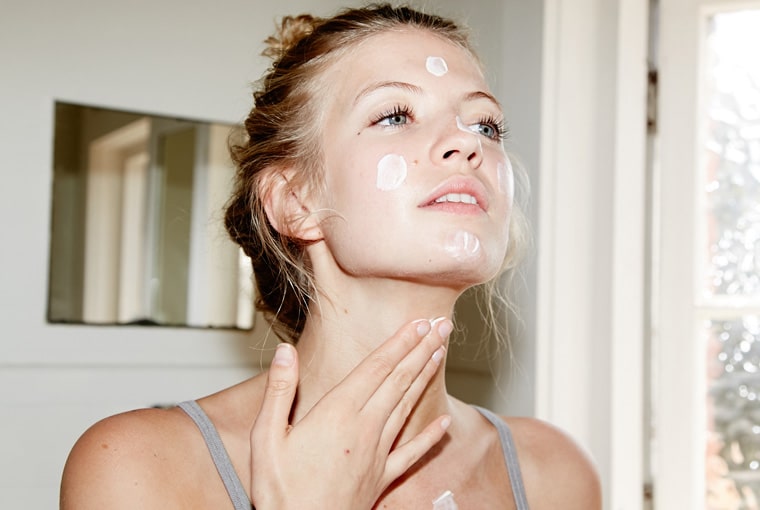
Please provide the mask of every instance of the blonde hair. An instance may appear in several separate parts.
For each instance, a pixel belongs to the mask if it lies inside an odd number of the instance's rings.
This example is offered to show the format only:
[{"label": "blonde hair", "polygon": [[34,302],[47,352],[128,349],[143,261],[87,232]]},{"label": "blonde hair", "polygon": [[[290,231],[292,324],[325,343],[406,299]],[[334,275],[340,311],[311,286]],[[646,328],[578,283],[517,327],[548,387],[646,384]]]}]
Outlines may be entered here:
[{"label": "blonde hair", "polygon": [[261,80],[254,94],[254,105],[244,124],[245,142],[231,147],[232,156],[237,168],[235,189],[227,207],[225,222],[229,233],[251,259],[257,286],[256,308],[271,322],[274,332],[282,339],[295,343],[303,328],[316,287],[307,254],[305,241],[282,234],[271,225],[264,209],[264,201],[273,173],[287,169],[296,170],[287,176],[290,189],[320,190],[323,186],[322,158],[319,134],[320,102],[317,98],[325,85],[320,80],[326,68],[359,43],[376,34],[392,30],[411,29],[424,30],[460,47],[475,57],[465,31],[450,20],[408,8],[382,4],[344,11],[328,19],[304,15],[283,18],[277,34],[266,39],[267,48],[262,54],[273,58],[273,63]]}]

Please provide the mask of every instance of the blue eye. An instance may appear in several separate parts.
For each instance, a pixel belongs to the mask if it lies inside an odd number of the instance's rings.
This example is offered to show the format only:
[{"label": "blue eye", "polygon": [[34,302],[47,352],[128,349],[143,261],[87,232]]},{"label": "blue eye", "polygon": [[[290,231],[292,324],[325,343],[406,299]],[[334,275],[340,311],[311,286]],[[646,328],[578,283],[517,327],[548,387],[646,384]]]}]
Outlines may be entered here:
[{"label": "blue eye", "polygon": [[388,116],[381,120],[380,124],[384,125],[397,126],[406,124],[408,121],[408,117],[404,114],[399,113],[391,116]]},{"label": "blue eye", "polygon": [[403,126],[412,121],[412,112],[408,107],[400,106],[395,106],[392,110],[384,112],[375,118],[372,123],[376,125],[395,127]]},{"label": "blue eye", "polygon": [[498,136],[498,132],[494,126],[486,124],[478,124],[477,127],[478,133],[479,133],[489,138],[494,138]]},{"label": "blue eye", "polygon": [[502,141],[506,135],[506,128],[503,121],[498,121],[492,117],[482,119],[477,123],[471,126],[472,130],[477,133],[487,137],[487,138],[498,141]]}]

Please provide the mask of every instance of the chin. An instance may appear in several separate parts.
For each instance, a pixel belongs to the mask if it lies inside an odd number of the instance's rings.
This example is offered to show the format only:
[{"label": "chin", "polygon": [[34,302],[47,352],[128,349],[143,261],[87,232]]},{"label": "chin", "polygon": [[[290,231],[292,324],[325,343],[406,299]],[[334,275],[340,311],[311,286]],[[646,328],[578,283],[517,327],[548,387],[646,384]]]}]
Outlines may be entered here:
[{"label": "chin", "polygon": [[447,264],[442,267],[436,268],[429,267],[426,276],[427,283],[453,288],[461,292],[489,281],[498,276],[501,270],[501,261],[498,263],[492,263],[483,259],[469,261],[458,261],[454,264]]}]

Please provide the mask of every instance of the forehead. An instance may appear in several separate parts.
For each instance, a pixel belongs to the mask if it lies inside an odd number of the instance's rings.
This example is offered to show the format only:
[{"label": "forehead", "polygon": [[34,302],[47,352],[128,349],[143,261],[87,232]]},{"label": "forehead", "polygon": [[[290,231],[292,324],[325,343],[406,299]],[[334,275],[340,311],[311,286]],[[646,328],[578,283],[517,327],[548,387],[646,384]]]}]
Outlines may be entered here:
[{"label": "forehead", "polygon": [[[332,64],[326,73],[325,79],[334,97],[342,102],[353,98],[356,93],[368,84],[376,82],[395,81],[409,82],[422,87],[429,85],[440,85],[443,81],[448,87],[458,83],[464,88],[487,91],[488,87],[477,59],[468,50],[429,31],[411,28],[407,29],[390,30],[371,36],[355,44],[336,60]],[[433,74],[426,65],[429,57],[438,57],[444,60],[448,69],[445,75]]]}]

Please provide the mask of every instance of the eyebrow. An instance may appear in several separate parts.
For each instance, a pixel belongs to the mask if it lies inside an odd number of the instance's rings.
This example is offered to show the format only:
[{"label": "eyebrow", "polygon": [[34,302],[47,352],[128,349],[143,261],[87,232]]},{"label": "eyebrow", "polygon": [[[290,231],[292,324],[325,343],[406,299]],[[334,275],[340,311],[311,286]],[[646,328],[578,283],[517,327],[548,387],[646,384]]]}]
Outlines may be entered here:
[{"label": "eyebrow", "polygon": [[500,102],[491,94],[487,92],[483,91],[476,91],[465,94],[464,99],[467,101],[472,101],[480,99],[485,99],[493,103],[497,107],[501,110],[502,108]]},{"label": "eyebrow", "polygon": [[422,89],[419,87],[410,83],[394,81],[385,81],[383,82],[375,83],[365,88],[358,94],[354,100],[354,105],[356,105],[360,100],[378,90],[384,88],[395,88],[405,90],[417,94],[422,94]]},{"label": "eyebrow", "polygon": [[[405,82],[391,81],[385,81],[374,83],[363,89],[358,93],[354,100],[354,106],[365,97],[373,93],[378,90],[385,88],[394,88],[408,91],[420,95],[423,93],[422,88],[416,85]],[[464,94],[463,99],[466,101],[473,101],[483,99],[487,100],[492,103],[501,110],[501,105],[497,99],[490,93],[483,91],[475,91]]]}]

